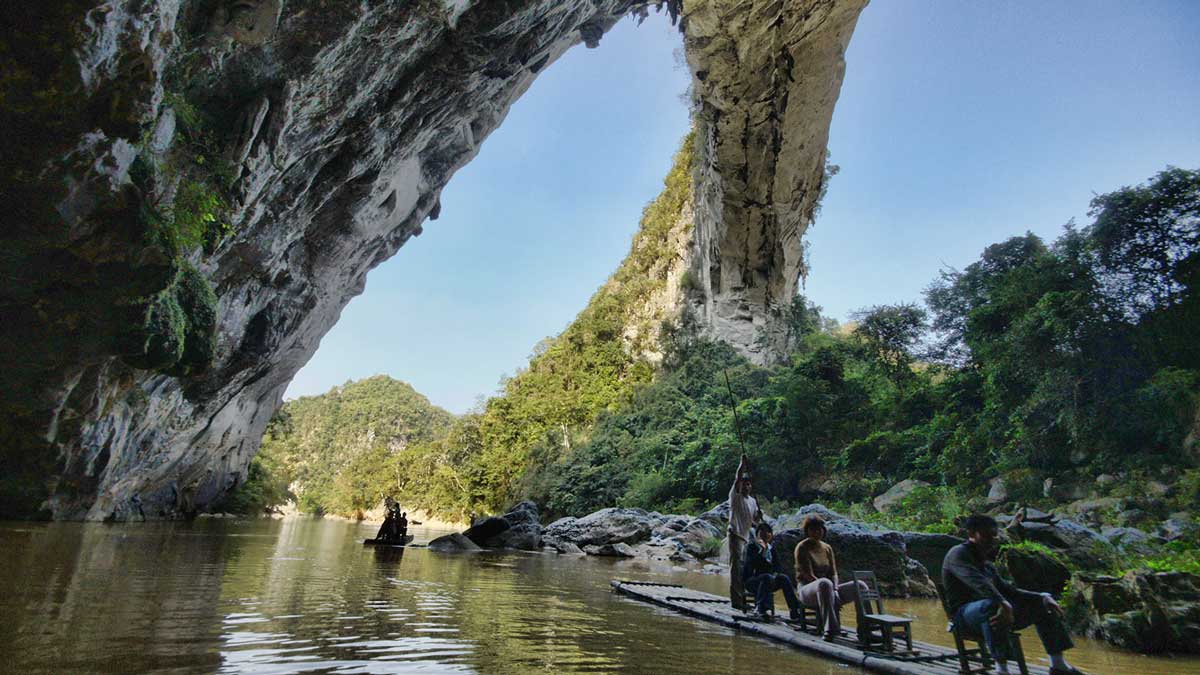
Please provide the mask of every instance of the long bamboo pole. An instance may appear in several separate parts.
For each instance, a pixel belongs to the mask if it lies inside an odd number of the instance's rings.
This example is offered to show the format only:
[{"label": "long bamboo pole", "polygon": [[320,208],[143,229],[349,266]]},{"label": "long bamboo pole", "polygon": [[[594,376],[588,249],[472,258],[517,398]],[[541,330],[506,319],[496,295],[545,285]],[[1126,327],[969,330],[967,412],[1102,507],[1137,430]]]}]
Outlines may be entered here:
[{"label": "long bamboo pole", "polygon": [[723,373],[726,384],[732,411],[735,421],[735,427],[741,448],[742,454],[746,455],[746,450],[742,433],[740,426],[740,422],[736,408],[736,404],[726,369],[723,369]]}]

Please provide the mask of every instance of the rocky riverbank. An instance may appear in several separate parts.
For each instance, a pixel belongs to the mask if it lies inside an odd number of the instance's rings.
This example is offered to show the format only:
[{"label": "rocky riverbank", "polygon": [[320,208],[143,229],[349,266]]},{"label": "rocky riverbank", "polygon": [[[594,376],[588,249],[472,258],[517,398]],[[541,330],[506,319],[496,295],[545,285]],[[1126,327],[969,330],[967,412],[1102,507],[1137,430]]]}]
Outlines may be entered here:
[{"label": "rocky riverbank", "polygon": [[[998,516],[1005,545],[997,563],[1021,587],[1065,597],[1074,631],[1129,649],[1144,652],[1195,652],[1200,642],[1200,578],[1192,573],[1135,571],[1118,578],[1100,573],[1115,557],[1131,559],[1168,541],[1164,536],[1127,527],[1096,529],[1075,520],[1028,507]],[[726,573],[728,510],[727,502],[696,516],[658,513],[636,508],[606,508],[581,517],[564,517],[542,526],[537,505],[526,500],[503,515],[481,519],[464,532],[440,537],[429,544],[431,549],[443,551],[514,549],[569,555],[592,555],[692,565],[717,573]],[[845,579],[857,568],[875,571],[882,591],[890,597],[933,597],[945,553],[962,539],[953,535],[895,531],[852,519],[820,504],[813,504],[768,519],[776,530],[776,553],[785,570],[791,570],[793,548],[804,536],[801,527],[805,517],[817,513],[827,522],[827,540],[838,553],[839,573]]]},{"label": "rocky riverbank", "polygon": [[[438,538],[429,544],[434,550],[514,549],[551,552],[568,555],[592,555],[702,565],[716,571],[727,560],[728,547],[725,535],[728,524],[728,504],[724,504],[696,516],[652,512],[634,508],[606,508],[581,517],[563,517],[542,527],[536,504],[523,501],[506,514],[480,520],[463,533]],[[960,539],[946,535],[929,535],[883,530],[852,520],[817,503],[770,520],[776,529],[778,555],[785,569],[792,569],[792,549],[804,536],[800,526],[807,515],[818,513],[828,522],[828,541],[837,549],[841,574],[847,578],[853,569],[874,569],[884,592],[892,596],[934,596],[934,588],[928,569],[940,570],[941,556]]]}]

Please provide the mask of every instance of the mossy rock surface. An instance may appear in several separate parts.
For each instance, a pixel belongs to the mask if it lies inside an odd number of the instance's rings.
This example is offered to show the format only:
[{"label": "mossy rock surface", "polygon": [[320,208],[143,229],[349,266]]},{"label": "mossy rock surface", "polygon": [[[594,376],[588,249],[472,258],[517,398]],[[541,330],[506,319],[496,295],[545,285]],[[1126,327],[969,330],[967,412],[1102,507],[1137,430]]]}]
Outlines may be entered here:
[{"label": "mossy rock surface", "polygon": [[179,303],[185,315],[185,329],[183,349],[179,361],[171,374],[185,375],[196,374],[207,369],[211,363],[215,352],[215,332],[217,316],[217,298],[206,278],[195,267],[185,266],[181,271],[175,287]]},{"label": "mossy rock surface", "polygon": [[144,338],[141,356],[135,357],[133,365],[146,369],[160,370],[171,367],[177,363],[182,355],[184,346],[186,318],[172,287],[159,294],[148,304],[142,329]]},{"label": "mossy rock surface", "polygon": [[206,278],[192,266],[185,264],[179,271],[171,285],[146,303],[142,323],[133,333],[134,353],[125,357],[126,361],[136,368],[159,371],[178,376],[194,375],[207,369],[215,352],[215,331],[217,315],[217,298]]},{"label": "mossy rock surface", "polygon": [[1179,572],[1130,571],[1122,577],[1074,575],[1066,602],[1067,618],[1072,630],[1124,648],[1146,653],[1200,653],[1200,576]]},{"label": "mossy rock surface", "polygon": [[1009,546],[1005,548],[1001,553],[999,562],[1017,587],[1028,590],[1050,593],[1057,597],[1062,595],[1063,591],[1071,577],[1071,571],[1061,558],[1055,554],[1030,548]]}]

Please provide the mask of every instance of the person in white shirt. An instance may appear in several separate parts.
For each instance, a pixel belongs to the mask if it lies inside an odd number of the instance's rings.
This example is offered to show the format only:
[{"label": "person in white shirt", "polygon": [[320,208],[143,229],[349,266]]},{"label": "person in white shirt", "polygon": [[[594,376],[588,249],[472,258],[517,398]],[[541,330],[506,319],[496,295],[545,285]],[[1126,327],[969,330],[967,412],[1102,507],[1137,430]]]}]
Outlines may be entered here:
[{"label": "person in white shirt", "polygon": [[744,595],[744,584],[742,569],[745,547],[750,539],[753,527],[763,519],[756,500],[752,495],[752,484],[748,459],[743,452],[729,496],[730,511],[728,533],[730,568],[730,597],[732,606],[737,610],[745,612],[748,608]]}]

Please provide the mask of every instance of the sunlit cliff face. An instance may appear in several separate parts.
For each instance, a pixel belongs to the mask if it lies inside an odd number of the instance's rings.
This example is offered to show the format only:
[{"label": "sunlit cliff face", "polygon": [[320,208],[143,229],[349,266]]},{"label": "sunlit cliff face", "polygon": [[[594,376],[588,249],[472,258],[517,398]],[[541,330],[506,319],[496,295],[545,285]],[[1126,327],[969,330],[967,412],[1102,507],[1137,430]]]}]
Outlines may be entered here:
[{"label": "sunlit cliff face", "polygon": [[[320,0],[119,0],[97,7],[78,1],[24,4],[14,12],[13,62],[2,93],[4,210],[0,342],[7,368],[0,394],[0,517],[126,518],[135,494],[149,517],[174,517],[209,505],[240,482],[284,390],[374,268],[438,215],[440,192],[541,71],[582,40],[594,45],[614,23],[647,3],[624,0],[425,1],[409,3],[331,3]],[[694,175],[694,236],[683,262],[699,281],[677,292],[679,311],[692,312],[702,330],[761,360],[770,353],[776,313],[792,296],[803,264],[801,240],[820,192],[828,127],[844,70],[843,53],[864,0],[695,0],[676,5],[696,95],[697,165]]]}]

